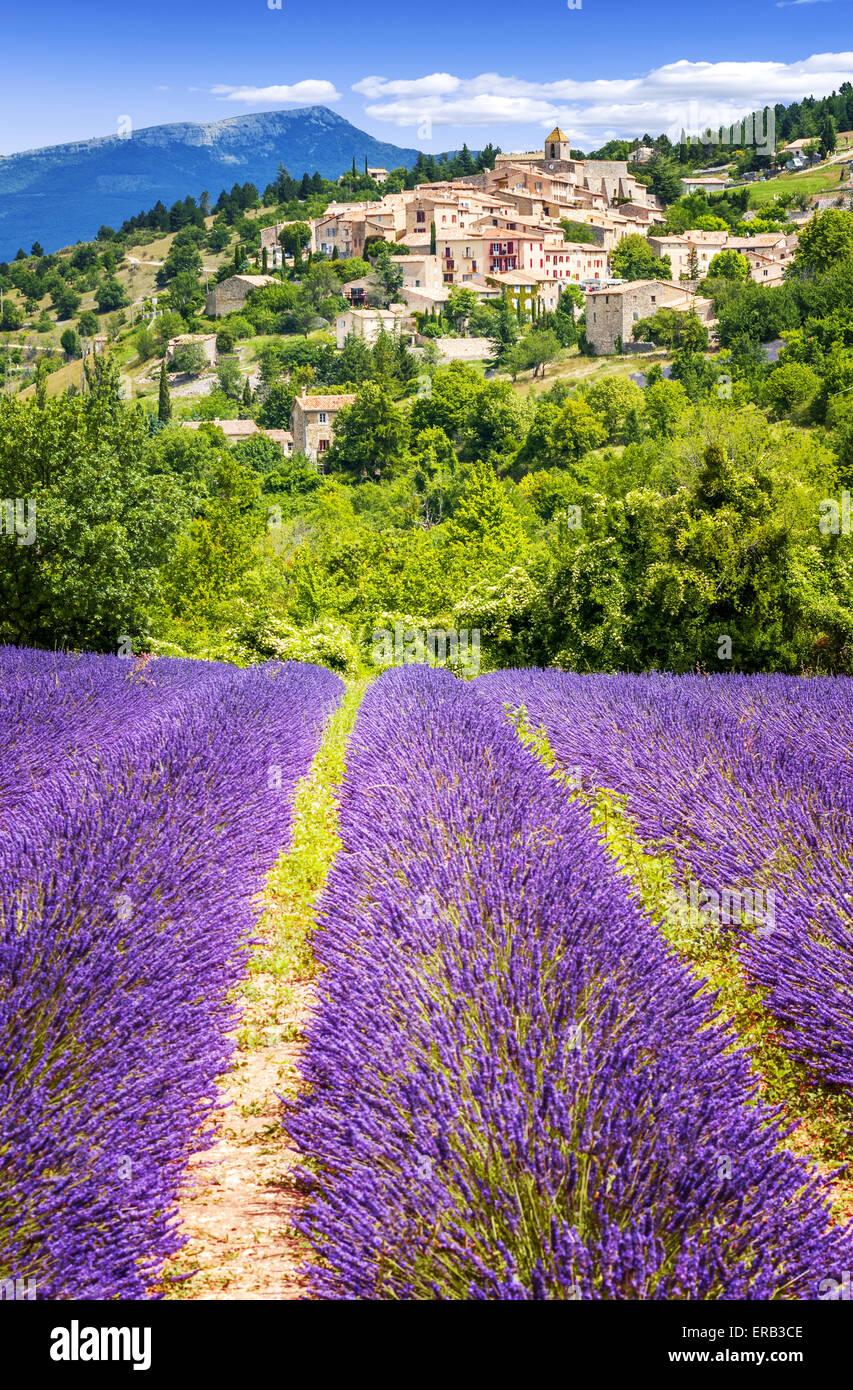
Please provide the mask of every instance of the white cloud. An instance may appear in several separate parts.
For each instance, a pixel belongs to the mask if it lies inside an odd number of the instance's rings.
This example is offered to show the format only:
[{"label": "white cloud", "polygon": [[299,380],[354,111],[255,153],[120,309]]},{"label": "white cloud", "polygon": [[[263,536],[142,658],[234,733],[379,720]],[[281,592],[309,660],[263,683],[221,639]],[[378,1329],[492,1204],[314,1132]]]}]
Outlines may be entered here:
[{"label": "white cloud", "polygon": [[410,80],[406,79],[390,81],[381,77],[367,77],[352,86],[352,90],[371,98],[390,95],[409,96],[434,95],[443,95],[458,89],[461,84],[460,79],[446,73],[436,73],[426,77]]},{"label": "white cloud", "polygon": [[250,104],[322,104],[339,100],[341,95],[330,81],[317,79],[306,79],[291,85],[276,85],[263,87],[216,85],[211,88],[211,93],[226,101],[243,102]]},{"label": "white cloud", "polygon": [[[641,77],[583,80],[568,78],[539,83],[489,72],[469,79],[441,73],[414,79],[365,78],[352,88],[369,99],[365,111],[370,118],[402,127],[418,125],[428,118],[435,126],[564,125],[573,137],[624,134],[694,131],[733,122],[751,110],[812,95],[824,95],[853,78],[853,52],[813,55],[798,62],[748,61],[699,62],[680,60],[660,67]],[[825,2],[829,0],[789,0],[793,3]]]},{"label": "white cloud", "polygon": [[776,0],[776,7],[780,8],[814,4],[817,3],[833,3],[833,0]]}]

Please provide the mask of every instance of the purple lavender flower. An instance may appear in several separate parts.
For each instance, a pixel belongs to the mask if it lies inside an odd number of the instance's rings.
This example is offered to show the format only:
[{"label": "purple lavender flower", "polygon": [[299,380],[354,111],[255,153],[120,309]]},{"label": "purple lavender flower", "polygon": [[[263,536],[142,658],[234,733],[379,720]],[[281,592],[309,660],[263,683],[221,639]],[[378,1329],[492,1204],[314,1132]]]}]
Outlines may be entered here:
[{"label": "purple lavender flower", "polygon": [[273,664],[245,671],[214,663],[160,660],[143,663],[102,656],[77,657],[0,648],[0,709],[4,754],[0,767],[2,914],[0,929],[0,1279],[35,1279],[40,1299],[142,1298],[166,1258],[181,1246],[175,1202],[188,1157],[199,1145],[199,1130],[216,1098],[216,1078],[231,1056],[229,992],[243,972],[243,951],[257,915],[254,898],[289,836],[292,790],[311,763],[322,725],[343,691],[341,680],[321,667]]},{"label": "purple lavender flower", "polygon": [[491,693],[426,667],[384,673],[368,690],[350,745],[341,805],[342,851],[327,883],[315,945],[321,967],[318,1004],[309,1032],[304,1091],[285,1119],[303,1153],[311,1197],[304,1225],[317,1253],[312,1289],[321,1297],[384,1299],[753,1299],[818,1297],[822,1281],[851,1266],[851,1233],[832,1227],[820,1177],[781,1147],[778,1117],[759,1100],[747,1057],[633,899],[579,807],[522,746]]}]

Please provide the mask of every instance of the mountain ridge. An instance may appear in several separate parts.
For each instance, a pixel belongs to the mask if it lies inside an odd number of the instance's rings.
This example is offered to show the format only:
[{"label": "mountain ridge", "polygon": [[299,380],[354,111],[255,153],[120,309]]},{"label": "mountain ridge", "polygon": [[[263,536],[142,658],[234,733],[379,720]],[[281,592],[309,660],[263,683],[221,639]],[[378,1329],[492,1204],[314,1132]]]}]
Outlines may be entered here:
[{"label": "mountain ridge", "polygon": [[50,251],[94,236],[101,224],[117,226],[159,199],[168,204],[206,189],[214,201],[222,187],[249,181],[262,188],[275,177],[279,164],[285,164],[293,175],[318,170],[324,177],[335,178],[355,163],[411,167],[420,151],[377,140],[324,106],[310,106],[296,109],[241,114],[213,122],[175,122],[58,145],[39,147],[0,157],[0,259],[11,259],[20,245],[26,250],[36,239]]}]

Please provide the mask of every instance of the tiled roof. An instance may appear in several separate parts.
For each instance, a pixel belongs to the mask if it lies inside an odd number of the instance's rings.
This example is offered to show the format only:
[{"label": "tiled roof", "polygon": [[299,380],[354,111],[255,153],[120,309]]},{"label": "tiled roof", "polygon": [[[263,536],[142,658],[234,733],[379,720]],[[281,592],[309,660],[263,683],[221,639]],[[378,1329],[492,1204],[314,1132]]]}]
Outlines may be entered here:
[{"label": "tiled roof", "polygon": [[325,395],[308,395],[295,397],[294,408],[298,406],[304,411],[326,410],[330,409],[337,410],[353,403],[357,397],[353,394]]}]

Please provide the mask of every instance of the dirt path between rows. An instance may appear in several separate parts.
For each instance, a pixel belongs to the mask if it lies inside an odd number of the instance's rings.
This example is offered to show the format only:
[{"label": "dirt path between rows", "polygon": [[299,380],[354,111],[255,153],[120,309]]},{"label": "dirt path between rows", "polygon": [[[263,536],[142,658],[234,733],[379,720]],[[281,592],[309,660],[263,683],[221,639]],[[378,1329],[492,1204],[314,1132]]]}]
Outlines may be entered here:
[{"label": "dirt path between rows", "polygon": [[171,1267],[172,1274],[196,1273],[171,1288],[170,1297],[205,1300],[295,1299],[305,1295],[306,1281],[300,1269],[309,1251],[293,1224],[303,1200],[292,1173],[298,1156],[288,1143],[281,1124],[281,1094],[295,1092],[304,1045],[300,1040],[313,990],[311,981],[287,980],[287,1003],[281,1006],[281,982],[266,974],[251,976],[250,997],[243,999],[235,1065],[222,1082],[222,1107],[213,1118],[220,1128],[216,1145],[192,1159],[188,1171],[188,1185],[180,1207],[185,1233],[191,1238]]},{"label": "dirt path between rows", "polygon": [[240,1017],[233,1034],[237,1047],[232,1068],[220,1079],[221,1105],[209,1123],[219,1127],[215,1145],[192,1158],[179,1205],[182,1229],[190,1239],[164,1272],[163,1292],[170,1299],[211,1300],[281,1300],[310,1296],[304,1268],[312,1256],[309,1244],[294,1226],[306,1199],[294,1175],[299,1160],[282,1127],[282,1097],[293,1098],[299,1089],[305,1029],[315,995],[315,966],[311,941],[316,906],[341,843],[337,831],[339,790],[345,767],[345,749],[367,681],[352,681],[339,708],[330,719],[310,771],[294,790],[292,843],[268,877],[245,977],[236,994]]}]

